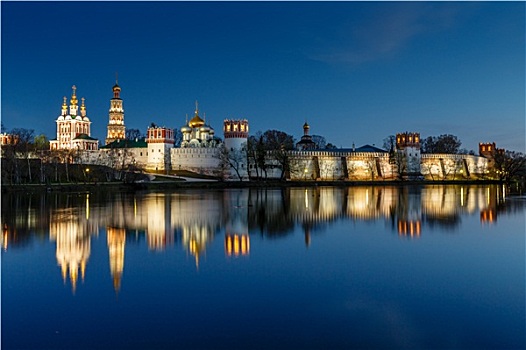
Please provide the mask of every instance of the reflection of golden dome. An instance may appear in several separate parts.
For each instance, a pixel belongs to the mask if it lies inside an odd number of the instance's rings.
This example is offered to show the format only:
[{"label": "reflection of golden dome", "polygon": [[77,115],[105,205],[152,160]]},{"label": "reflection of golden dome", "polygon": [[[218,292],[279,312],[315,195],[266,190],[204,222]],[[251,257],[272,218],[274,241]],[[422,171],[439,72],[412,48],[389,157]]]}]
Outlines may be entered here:
[{"label": "reflection of golden dome", "polygon": [[201,119],[197,113],[196,113],[194,117],[189,121],[188,125],[192,128],[198,128],[204,126],[205,122]]}]

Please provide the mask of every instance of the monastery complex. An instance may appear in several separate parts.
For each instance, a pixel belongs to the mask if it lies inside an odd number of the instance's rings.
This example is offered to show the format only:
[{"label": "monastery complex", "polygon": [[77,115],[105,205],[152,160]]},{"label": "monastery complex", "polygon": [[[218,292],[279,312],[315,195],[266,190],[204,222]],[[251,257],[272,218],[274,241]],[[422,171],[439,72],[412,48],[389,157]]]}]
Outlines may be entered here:
[{"label": "monastery complex", "polygon": [[[246,153],[241,151],[249,138],[249,122],[245,119],[225,119],[222,126],[223,139],[218,137],[213,127],[202,118],[196,101],[194,116],[181,127],[182,138],[180,146],[175,146],[175,132],[172,128],[151,124],[146,131],[146,139],[127,140],[123,101],[120,96],[121,88],[117,83],[112,87],[113,96],[110,100],[105,145],[99,145],[99,141],[91,136],[90,126],[92,122],[88,116],[84,97],[78,101],[76,87],[73,86],[69,106],[64,96],[60,114],[56,120],[57,129],[56,138],[50,141],[50,150],[75,150],[82,154],[83,164],[95,164],[112,166],[116,162],[133,162],[149,171],[168,173],[172,171],[185,170],[201,174],[222,177],[227,180],[247,180],[257,176],[268,179],[307,180],[329,181],[338,180],[393,180],[402,178],[407,180],[478,179],[485,178],[492,166],[492,158],[497,150],[495,144],[479,143],[479,155],[457,154],[422,154],[420,150],[420,136],[418,132],[403,132],[396,134],[396,148],[388,151],[369,145],[358,147],[334,149],[318,149],[310,134],[310,127],[307,122],[303,126],[303,134],[295,149],[287,152],[289,167],[284,170],[273,156],[271,151],[267,152],[265,174],[257,170],[256,164],[247,160]],[[224,149],[235,163],[229,162],[230,168],[225,167],[225,160],[220,156]]]}]

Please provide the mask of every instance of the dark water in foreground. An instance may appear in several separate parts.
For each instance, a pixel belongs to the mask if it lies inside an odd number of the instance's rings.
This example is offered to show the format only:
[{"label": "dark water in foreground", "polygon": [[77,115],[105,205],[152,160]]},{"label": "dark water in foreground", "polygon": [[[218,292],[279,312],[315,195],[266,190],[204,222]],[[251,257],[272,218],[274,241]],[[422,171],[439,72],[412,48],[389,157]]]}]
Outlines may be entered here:
[{"label": "dark water in foreground", "polygon": [[2,254],[2,349],[221,349],[451,348],[525,348],[525,201],[508,195],[501,186],[431,186],[423,187],[403,187],[301,188],[257,190],[189,190],[166,193],[91,193],[2,196],[3,247]]}]

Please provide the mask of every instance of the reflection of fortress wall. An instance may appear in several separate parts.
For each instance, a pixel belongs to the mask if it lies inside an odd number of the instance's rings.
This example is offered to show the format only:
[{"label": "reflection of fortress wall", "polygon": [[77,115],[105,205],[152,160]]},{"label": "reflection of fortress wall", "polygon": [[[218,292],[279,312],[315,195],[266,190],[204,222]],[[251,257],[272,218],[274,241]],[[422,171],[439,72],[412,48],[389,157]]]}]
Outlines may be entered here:
[{"label": "reflection of fortress wall", "polygon": [[200,256],[205,252],[208,242],[212,240],[221,223],[222,209],[220,192],[210,192],[204,193],[198,197],[194,194],[189,194],[183,193],[173,194],[171,200],[171,227],[180,228],[182,237],[182,243],[186,250],[195,257],[197,267],[198,266]]},{"label": "reflection of fortress wall", "polygon": [[170,207],[170,195],[159,193],[149,194],[145,199],[146,208],[148,221],[147,230],[147,240],[149,249],[156,250],[163,250],[168,245],[173,244],[174,239],[173,235],[174,235],[170,225],[171,220],[170,219],[171,212]]},{"label": "reflection of fortress wall", "polygon": [[305,189],[293,188],[290,191],[290,214],[293,219],[303,222],[307,221],[311,222],[332,220],[342,216],[342,202],[343,204],[345,192],[339,188],[327,187],[315,188],[303,188]]},{"label": "reflection of fortress wall", "polygon": [[347,203],[347,216],[358,219],[367,220],[383,217],[387,218],[391,216],[391,211],[393,207],[396,207],[398,198],[397,197],[397,188],[366,187],[359,187],[355,188],[348,188]]},{"label": "reflection of fortress wall", "polygon": [[458,214],[458,209],[461,201],[460,192],[457,187],[447,186],[436,186],[423,189],[423,199],[421,199],[422,211],[426,216],[439,217],[454,216]]}]

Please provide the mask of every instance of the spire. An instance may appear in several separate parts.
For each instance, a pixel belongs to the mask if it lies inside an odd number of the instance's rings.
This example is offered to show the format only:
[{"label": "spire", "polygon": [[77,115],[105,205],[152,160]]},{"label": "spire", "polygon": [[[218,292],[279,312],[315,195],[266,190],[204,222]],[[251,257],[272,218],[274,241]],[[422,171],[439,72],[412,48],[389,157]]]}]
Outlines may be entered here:
[{"label": "spire", "polygon": [[116,71],[116,81],[114,86],[113,87],[114,98],[117,99],[121,98],[120,97],[120,93],[121,89],[119,85],[118,84],[118,74]]},{"label": "spire", "polygon": [[72,96],[70,102],[71,105],[77,105],[78,103],[78,101],[76,95],[76,87],[74,84],[72,87]]},{"label": "spire", "polygon": [[307,122],[306,120],[304,126],[303,124],[304,134],[305,136],[308,135],[310,127],[308,123]]},{"label": "spire", "polygon": [[199,113],[198,105],[198,101],[196,100],[195,104],[196,104],[195,114],[193,118],[189,121],[188,125],[192,128],[197,128],[202,126],[205,124],[203,120],[199,117],[198,113]]}]

